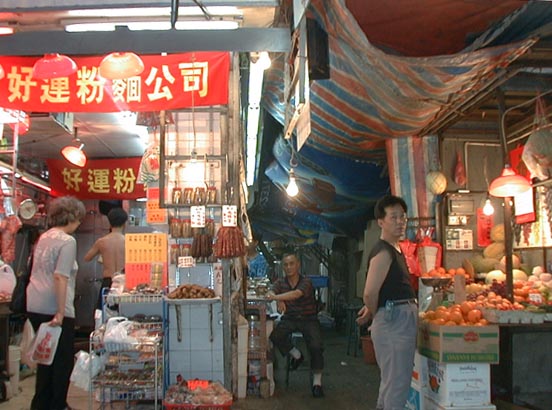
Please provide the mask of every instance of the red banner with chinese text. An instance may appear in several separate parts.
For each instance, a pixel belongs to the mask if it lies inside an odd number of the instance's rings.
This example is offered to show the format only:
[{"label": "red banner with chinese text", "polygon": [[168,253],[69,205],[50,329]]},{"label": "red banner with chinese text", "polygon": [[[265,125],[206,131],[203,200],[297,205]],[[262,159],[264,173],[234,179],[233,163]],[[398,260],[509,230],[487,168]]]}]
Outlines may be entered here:
[{"label": "red banner with chinese text", "polygon": [[75,167],[64,160],[47,160],[49,171],[49,179],[52,190],[51,194],[55,196],[71,195],[81,199],[102,199],[107,200],[120,199],[129,200],[146,196],[143,184],[137,183],[138,172],[140,167],[141,157],[127,158],[96,160],[89,160],[84,168]]},{"label": "red banner with chinese text", "polygon": [[73,57],[78,67],[78,71],[70,76],[46,80],[33,79],[31,73],[37,57],[0,57],[0,62],[6,74],[0,81],[0,107],[9,108],[30,112],[108,112],[131,111],[155,111],[204,106],[223,105],[228,103],[228,86],[230,62],[230,54],[226,52],[195,52],[167,55],[141,55],[146,70],[140,75],[123,80],[107,80],[99,76],[98,69],[103,56],[85,57]]}]

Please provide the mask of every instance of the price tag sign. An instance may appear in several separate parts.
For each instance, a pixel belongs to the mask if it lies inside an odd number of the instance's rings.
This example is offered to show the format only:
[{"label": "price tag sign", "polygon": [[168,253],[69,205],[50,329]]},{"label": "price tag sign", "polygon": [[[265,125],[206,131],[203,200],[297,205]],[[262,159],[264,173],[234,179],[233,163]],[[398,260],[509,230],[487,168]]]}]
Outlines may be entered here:
[{"label": "price tag sign", "polygon": [[225,227],[233,227],[237,226],[237,206],[233,205],[223,205],[222,212],[222,226]]},{"label": "price tag sign", "polygon": [[543,298],[541,293],[529,293],[528,298],[530,302],[538,305],[543,304]]},{"label": "price tag sign", "polygon": [[147,191],[146,216],[146,222],[151,225],[160,224],[167,224],[167,210],[159,207],[159,188],[155,187],[150,187]]},{"label": "price tag sign", "polygon": [[182,257],[178,257],[178,267],[181,268],[191,268],[195,266],[195,260],[193,257],[189,256],[184,256]]},{"label": "price tag sign", "polygon": [[206,210],[205,206],[192,206],[191,205],[190,210],[191,228],[201,228],[205,227],[206,215]]}]

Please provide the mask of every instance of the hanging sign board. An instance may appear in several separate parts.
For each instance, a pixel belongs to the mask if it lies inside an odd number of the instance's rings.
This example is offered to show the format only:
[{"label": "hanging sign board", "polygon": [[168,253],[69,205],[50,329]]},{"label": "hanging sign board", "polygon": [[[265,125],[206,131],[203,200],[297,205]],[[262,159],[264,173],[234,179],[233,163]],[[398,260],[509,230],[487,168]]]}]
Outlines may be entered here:
[{"label": "hanging sign board", "polygon": [[167,223],[167,209],[160,208],[159,203],[159,187],[149,187],[147,190],[146,215],[146,220],[148,224],[153,225],[162,225]]},{"label": "hanging sign board", "polygon": [[140,157],[134,158],[125,158],[102,160],[89,160],[84,168],[79,168],[64,160],[47,160],[49,171],[50,184],[53,196],[72,195],[79,199],[104,199],[108,200],[121,199],[136,199],[146,196],[143,184],[137,184],[137,176],[141,161]]},{"label": "hanging sign board", "polygon": [[9,108],[31,112],[101,112],[140,111],[159,111],[202,106],[223,105],[228,103],[228,89],[230,58],[229,52],[195,52],[167,55],[140,55],[146,68],[141,75],[122,80],[107,80],[99,76],[99,65],[104,56],[82,57],[73,57],[79,70],[70,76],[44,80],[32,79],[32,68],[38,57],[0,57],[0,62],[6,74],[0,81],[0,107]]},{"label": "hanging sign board", "polygon": [[233,227],[237,226],[237,206],[233,205],[223,205],[222,214],[222,226],[225,227]]},{"label": "hanging sign board", "polygon": [[132,234],[126,233],[125,238],[125,286],[129,289],[135,288],[137,284],[150,283],[152,266],[153,263],[162,265],[162,277],[161,284],[164,288],[167,284],[168,260],[168,254],[167,250],[168,242],[167,234],[163,233],[148,233]]},{"label": "hanging sign board", "polygon": [[192,206],[191,205],[190,210],[191,228],[201,228],[205,227],[206,215],[206,210],[205,206]]}]

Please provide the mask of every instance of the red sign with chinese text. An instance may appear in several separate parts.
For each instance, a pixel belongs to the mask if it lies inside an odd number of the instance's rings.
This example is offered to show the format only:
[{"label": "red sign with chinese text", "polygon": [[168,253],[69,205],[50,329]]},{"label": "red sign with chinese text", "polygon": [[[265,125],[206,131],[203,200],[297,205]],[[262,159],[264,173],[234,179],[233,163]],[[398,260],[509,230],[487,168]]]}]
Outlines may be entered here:
[{"label": "red sign with chinese text", "polygon": [[54,196],[71,195],[81,199],[121,199],[125,200],[134,199],[146,196],[143,184],[138,184],[137,179],[141,161],[141,157],[125,158],[98,160],[89,160],[84,168],[75,167],[64,160],[47,160],[49,171],[49,182]]},{"label": "red sign with chinese text", "polygon": [[103,57],[73,57],[78,67],[78,71],[70,76],[46,80],[33,79],[31,74],[33,65],[39,59],[35,57],[0,57],[0,62],[6,74],[0,81],[0,107],[11,108],[28,112],[108,112],[131,111],[155,111],[204,106],[223,105],[228,103],[228,86],[230,62],[230,54],[226,52],[194,52],[168,55],[150,55],[140,56],[146,68],[141,75],[122,80],[107,80],[99,76],[98,68]]}]

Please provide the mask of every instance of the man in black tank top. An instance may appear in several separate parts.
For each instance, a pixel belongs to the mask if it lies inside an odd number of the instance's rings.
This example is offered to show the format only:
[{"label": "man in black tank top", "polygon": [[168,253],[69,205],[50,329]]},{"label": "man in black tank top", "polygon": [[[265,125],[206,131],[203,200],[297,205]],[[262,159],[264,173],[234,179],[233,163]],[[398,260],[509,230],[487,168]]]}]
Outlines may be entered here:
[{"label": "man in black tank top", "polygon": [[298,256],[294,253],[287,253],[283,255],[282,264],[286,276],[276,281],[273,287],[274,294],[267,295],[269,300],[276,300],[278,305],[278,311],[283,314],[280,321],[271,334],[270,339],[285,357],[288,353],[291,358],[291,369],[295,370],[304,360],[302,353],[291,344],[290,335],[294,332],[302,332],[310,354],[310,365],[313,376],[312,393],[314,397],[324,397],[321,381],[324,363],[323,354],[323,347],[320,326],[317,315],[317,304],[312,283],[309,278],[300,274],[300,262]]},{"label": "man in black tank top", "polygon": [[389,195],[380,199],[375,206],[375,218],[381,229],[380,239],[374,246],[369,255],[367,276],[363,296],[365,306],[359,311],[357,322],[364,325],[372,318],[372,324],[370,328],[377,361],[380,368],[380,384],[376,410],[404,410],[409,391],[416,347],[417,321],[418,314],[415,293],[411,285],[406,261],[399,247],[399,240],[405,235],[407,206],[404,199]]}]

